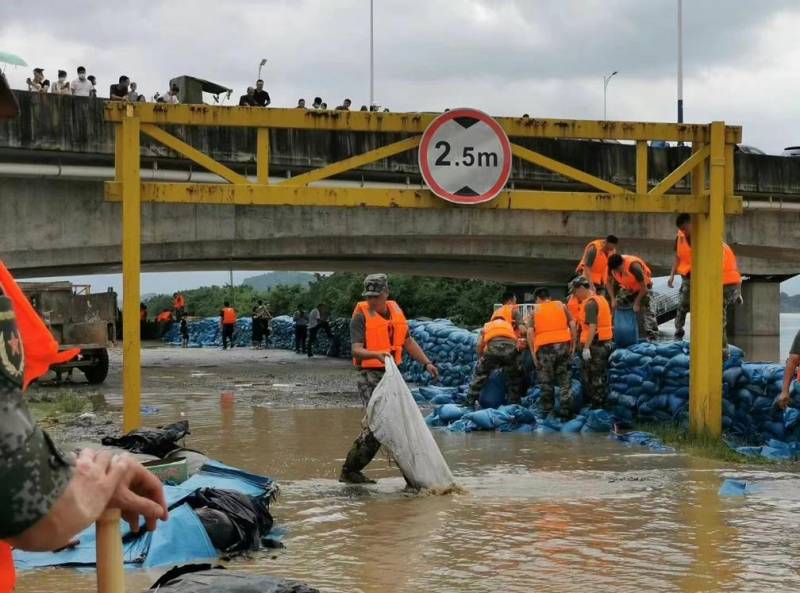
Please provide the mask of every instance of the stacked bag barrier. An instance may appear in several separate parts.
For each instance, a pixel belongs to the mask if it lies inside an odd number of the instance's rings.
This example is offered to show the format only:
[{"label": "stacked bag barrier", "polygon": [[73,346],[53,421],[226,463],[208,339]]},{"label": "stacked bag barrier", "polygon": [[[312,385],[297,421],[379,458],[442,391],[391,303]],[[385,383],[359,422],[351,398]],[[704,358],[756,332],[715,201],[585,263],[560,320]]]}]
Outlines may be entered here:
[{"label": "stacked bag barrier", "polygon": [[[409,332],[429,358],[434,361],[440,373],[440,384],[447,387],[457,387],[469,382],[477,362],[476,346],[478,338],[478,334],[456,326],[450,320],[438,319],[431,321],[409,320]],[[424,385],[430,383],[431,378],[422,365],[410,358],[406,352],[400,368],[406,381]]]},{"label": "stacked bag barrier", "polygon": [[[191,321],[187,323],[189,331],[189,346],[195,348],[213,346],[222,346],[221,336],[220,318],[216,316]],[[233,345],[237,347],[250,347],[252,340],[252,321],[250,317],[243,317],[236,320],[233,338]],[[180,323],[173,323],[170,328],[163,336],[162,340],[173,345],[181,345]]]}]

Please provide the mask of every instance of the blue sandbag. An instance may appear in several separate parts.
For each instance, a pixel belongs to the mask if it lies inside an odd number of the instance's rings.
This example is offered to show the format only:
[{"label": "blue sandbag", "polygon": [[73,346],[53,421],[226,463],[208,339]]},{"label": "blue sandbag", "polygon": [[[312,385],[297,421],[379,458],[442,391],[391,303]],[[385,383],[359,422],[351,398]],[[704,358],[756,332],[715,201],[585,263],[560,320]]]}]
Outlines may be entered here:
[{"label": "blue sandbag", "polygon": [[583,427],[585,423],[585,417],[579,416],[563,424],[561,428],[561,432],[566,433],[575,433],[580,432]]},{"label": "blue sandbag", "polygon": [[749,494],[757,490],[754,485],[741,481],[730,479],[726,479],[720,488],[718,494],[721,496],[744,496],[745,494]]},{"label": "blue sandbag", "polygon": [[470,421],[483,430],[493,430],[503,424],[510,422],[513,418],[509,415],[496,409],[483,409],[478,411],[465,414],[462,418]]},{"label": "blue sandbag", "polygon": [[517,404],[508,405],[502,406],[497,410],[510,416],[516,424],[526,424],[535,423],[536,419],[533,411]]},{"label": "blue sandbag", "polygon": [[591,432],[598,432],[602,433],[611,431],[613,427],[613,420],[610,414],[605,410],[599,409],[597,410],[591,410],[586,416],[586,422],[582,431]]},{"label": "blue sandbag", "polygon": [[486,409],[494,408],[495,409],[505,404],[506,400],[507,384],[507,378],[503,371],[498,369],[492,372],[488,380],[482,390],[478,398],[481,408]]},{"label": "blue sandbag", "polygon": [[469,410],[466,408],[453,404],[446,404],[437,409],[437,415],[444,423],[449,424],[463,417]]},{"label": "blue sandbag", "polygon": [[636,344],[639,340],[639,330],[637,317],[632,308],[616,308],[614,314],[613,327],[613,335],[614,342],[617,348],[625,348]]},{"label": "blue sandbag", "polygon": [[447,429],[452,432],[472,432],[479,429],[479,428],[475,423],[468,419],[463,418],[449,425]]},{"label": "blue sandbag", "polygon": [[439,394],[430,400],[430,403],[434,405],[441,405],[450,404],[454,403],[453,395],[447,394]]}]

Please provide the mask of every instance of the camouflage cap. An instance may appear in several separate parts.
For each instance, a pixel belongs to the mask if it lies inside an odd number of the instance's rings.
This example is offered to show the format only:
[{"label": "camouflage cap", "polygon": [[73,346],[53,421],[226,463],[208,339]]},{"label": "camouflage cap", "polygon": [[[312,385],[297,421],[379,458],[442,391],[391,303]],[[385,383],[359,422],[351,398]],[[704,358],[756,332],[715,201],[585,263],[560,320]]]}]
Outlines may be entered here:
[{"label": "camouflage cap", "polygon": [[578,276],[569,282],[569,290],[573,291],[577,288],[581,287],[586,288],[591,288],[590,282],[583,276]]},{"label": "camouflage cap", "polygon": [[383,292],[388,290],[388,280],[386,274],[369,274],[364,281],[364,291],[361,295],[365,297],[376,296],[380,296]]}]

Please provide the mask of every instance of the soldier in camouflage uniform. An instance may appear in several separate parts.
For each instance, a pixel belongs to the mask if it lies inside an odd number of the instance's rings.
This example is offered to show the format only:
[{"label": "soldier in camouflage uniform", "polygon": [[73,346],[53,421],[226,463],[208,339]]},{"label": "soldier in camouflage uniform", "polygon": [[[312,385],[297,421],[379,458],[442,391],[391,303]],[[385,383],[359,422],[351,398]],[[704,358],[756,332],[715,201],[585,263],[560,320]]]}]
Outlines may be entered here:
[{"label": "soldier in camouflage uniform", "polygon": [[652,279],[650,269],[642,259],[635,256],[615,254],[609,257],[609,274],[607,285],[610,303],[615,307],[622,308],[632,308],[636,313],[640,337],[644,337],[651,342],[658,339],[659,332],[657,320],[651,301]]},{"label": "soldier in camouflage uniform", "polygon": [[528,342],[536,365],[538,382],[541,391],[540,400],[540,408],[546,414],[552,413],[555,402],[555,387],[559,386],[559,412],[562,418],[569,419],[574,415],[571,382],[571,365],[576,334],[574,321],[571,314],[563,303],[551,300],[549,292],[546,288],[540,288],[535,291],[536,305],[530,319],[528,333]]},{"label": "soldier in camouflage uniform", "polygon": [[[413,338],[408,335],[408,324],[402,311],[396,303],[388,300],[389,290],[386,274],[372,274],[365,278],[363,296],[367,299],[357,305],[352,317],[350,327],[351,340],[354,363],[359,373],[357,387],[365,409],[385,372],[384,363],[386,356],[394,356],[396,361],[401,360],[403,351],[407,351],[411,358],[424,365],[427,371],[434,379],[438,378],[438,369],[428,358]],[[361,484],[375,483],[361,472],[378,453],[381,445],[369,428],[366,416],[362,419],[362,429],[348,453],[339,478],[341,482]]]},{"label": "soldier in camouflage uniform", "polygon": [[[71,537],[94,522],[107,507],[121,509],[124,518],[139,528],[139,514],[145,517],[149,529],[155,528],[156,519],[166,519],[167,511],[162,488],[157,478],[128,455],[112,456],[109,452],[82,451],[76,461],[61,454],[48,436],[35,425],[25,403],[22,392],[24,347],[16,323],[12,304],[0,288],[0,541],[0,547],[6,546],[5,542],[22,549],[35,550],[49,550],[64,546]],[[10,566],[0,566],[0,571],[10,571]]]},{"label": "soldier in camouflage uniform", "polygon": [[579,341],[581,345],[581,372],[585,398],[592,409],[599,409],[605,406],[608,389],[608,372],[609,360],[612,350],[613,326],[610,307],[604,296],[591,293],[591,284],[583,278],[578,277],[572,284],[572,292],[580,303],[579,324]]},{"label": "soldier in camouflage uniform", "polygon": [[516,404],[521,401],[524,385],[524,375],[522,370],[517,333],[512,324],[499,316],[493,316],[491,320],[484,326],[477,344],[477,350],[479,358],[474,377],[471,383],[467,401],[468,407],[473,407],[477,401],[483,388],[494,370],[499,369],[504,371],[507,381],[509,403]]}]

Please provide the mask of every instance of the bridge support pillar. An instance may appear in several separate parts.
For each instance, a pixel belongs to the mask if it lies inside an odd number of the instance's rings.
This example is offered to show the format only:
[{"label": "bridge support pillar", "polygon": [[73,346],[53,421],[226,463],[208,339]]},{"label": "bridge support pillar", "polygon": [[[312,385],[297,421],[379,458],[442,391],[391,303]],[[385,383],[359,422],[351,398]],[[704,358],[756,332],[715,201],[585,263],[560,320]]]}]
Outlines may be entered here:
[{"label": "bridge support pillar", "polygon": [[768,281],[750,280],[742,285],[742,294],[744,303],[729,310],[728,334],[730,342],[742,348],[749,360],[779,360],[780,306],[780,282]]}]

